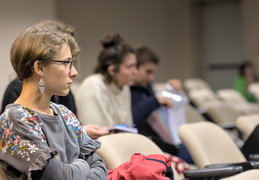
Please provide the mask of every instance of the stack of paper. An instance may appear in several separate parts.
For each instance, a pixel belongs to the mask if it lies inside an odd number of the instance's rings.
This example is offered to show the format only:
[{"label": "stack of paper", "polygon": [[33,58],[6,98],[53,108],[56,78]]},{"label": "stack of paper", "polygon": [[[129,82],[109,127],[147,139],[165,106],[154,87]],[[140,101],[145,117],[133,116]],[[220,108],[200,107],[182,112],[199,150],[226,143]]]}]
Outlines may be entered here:
[{"label": "stack of paper", "polygon": [[181,141],[178,135],[178,130],[179,126],[185,123],[185,109],[178,109],[176,110],[172,108],[162,107],[160,107],[160,108],[154,111],[148,119],[148,123],[157,134],[166,142],[172,144],[177,145],[181,143]]}]

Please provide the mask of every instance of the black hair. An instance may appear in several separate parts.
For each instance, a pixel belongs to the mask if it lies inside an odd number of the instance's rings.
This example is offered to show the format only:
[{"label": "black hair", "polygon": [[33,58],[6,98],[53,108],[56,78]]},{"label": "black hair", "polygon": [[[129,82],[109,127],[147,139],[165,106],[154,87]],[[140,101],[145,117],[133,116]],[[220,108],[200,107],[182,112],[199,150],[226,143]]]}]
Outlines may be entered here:
[{"label": "black hair", "polygon": [[135,51],[137,59],[137,67],[139,67],[139,66],[150,62],[155,64],[158,65],[159,63],[159,58],[155,53],[155,52],[148,47],[146,46],[139,46],[135,48]]}]

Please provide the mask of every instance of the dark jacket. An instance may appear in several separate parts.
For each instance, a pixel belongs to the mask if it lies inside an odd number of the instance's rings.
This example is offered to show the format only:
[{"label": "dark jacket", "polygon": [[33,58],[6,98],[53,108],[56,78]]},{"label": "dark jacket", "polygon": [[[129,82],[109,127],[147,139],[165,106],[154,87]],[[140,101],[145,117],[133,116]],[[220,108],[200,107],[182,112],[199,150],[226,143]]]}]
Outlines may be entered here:
[{"label": "dark jacket", "polygon": [[151,84],[147,84],[149,85],[145,87],[137,86],[132,86],[130,87],[131,93],[132,112],[133,116],[133,120],[135,124],[142,123],[146,123],[146,121],[150,114],[155,110],[160,107],[160,105],[156,98],[153,90],[152,89]]},{"label": "dark jacket", "polygon": [[131,101],[133,120],[134,124],[136,124],[136,128],[137,128],[139,133],[144,135],[148,137],[154,142],[164,151],[174,155],[178,153],[178,151],[176,147],[163,141],[159,136],[149,125],[146,121],[153,111],[159,108],[161,106],[160,105],[156,98],[153,90],[151,84],[149,84],[145,87],[137,86],[132,86],[130,87],[131,93]]}]

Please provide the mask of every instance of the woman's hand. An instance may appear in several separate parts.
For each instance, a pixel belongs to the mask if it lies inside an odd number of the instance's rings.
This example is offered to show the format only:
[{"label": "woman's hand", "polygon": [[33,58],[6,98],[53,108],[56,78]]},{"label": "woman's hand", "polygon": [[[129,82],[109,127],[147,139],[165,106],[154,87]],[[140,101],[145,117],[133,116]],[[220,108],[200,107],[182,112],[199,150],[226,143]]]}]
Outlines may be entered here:
[{"label": "woman's hand", "polygon": [[183,90],[182,89],[182,84],[180,80],[178,79],[169,79],[167,82],[177,91]]},{"label": "woman's hand", "polygon": [[103,135],[109,134],[109,130],[106,129],[108,128],[102,128],[97,125],[83,125],[83,127],[87,133],[88,136],[93,139],[96,139]]},{"label": "woman's hand", "polygon": [[168,107],[172,107],[173,105],[171,101],[167,98],[159,95],[156,96],[158,102],[159,102],[160,105],[163,105]]}]

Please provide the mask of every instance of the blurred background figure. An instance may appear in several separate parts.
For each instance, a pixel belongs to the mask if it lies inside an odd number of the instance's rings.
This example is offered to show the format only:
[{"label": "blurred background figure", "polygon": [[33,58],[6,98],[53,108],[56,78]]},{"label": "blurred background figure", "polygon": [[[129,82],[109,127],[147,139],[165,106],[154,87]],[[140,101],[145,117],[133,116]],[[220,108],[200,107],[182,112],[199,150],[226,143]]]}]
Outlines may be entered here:
[{"label": "blurred background figure", "polygon": [[[153,50],[146,46],[140,46],[135,48],[135,52],[137,57],[137,65],[138,73],[136,77],[132,86],[130,86],[131,93],[131,97],[132,111],[134,124],[136,124],[138,129],[139,133],[144,135],[150,138],[165,152],[178,156],[182,158],[189,163],[193,163],[193,162],[186,149],[182,144],[177,147],[162,140],[159,136],[150,126],[147,122],[148,118],[154,111],[163,106],[171,107],[175,105],[167,98],[160,95],[156,95],[152,87],[152,82],[155,76],[155,72],[159,63],[159,59]],[[182,87],[181,81],[177,79],[169,79],[168,82],[175,91],[181,91]]]},{"label": "blurred background figure", "polygon": [[259,81],[258,80],[256,73],[255,67],[253,63],[249,61],[246,61],[240,65],[239,70],[239,76],[234,79],[233,84],[233,88],[239,92],[250,102],[255,102],[257,101],[255,97],[250,93],[249,94],[248,88],[249,84]]},{"label": "blurred background figure", "polygon": [[78,109],[78,115],[80,120],[83,125],[88,124],[95,124],[102,127],[106,127],[119,124],[131,124],[133,123],[131,111],[131,106],[129,85],[132,84],[137,72],[136,65],[136,57],[133,48],[126,42],[122,38],[118,33],[114,33],[104,35],[101,39],[102,50],[99,55],[96,69],[94,74],[87,77],[84,80],[81,84],[78,91],[76,100]]}]

